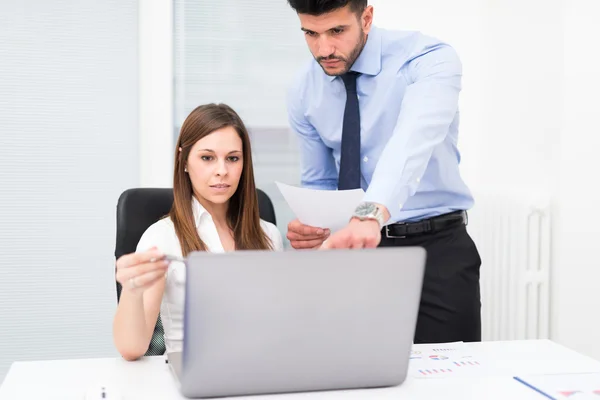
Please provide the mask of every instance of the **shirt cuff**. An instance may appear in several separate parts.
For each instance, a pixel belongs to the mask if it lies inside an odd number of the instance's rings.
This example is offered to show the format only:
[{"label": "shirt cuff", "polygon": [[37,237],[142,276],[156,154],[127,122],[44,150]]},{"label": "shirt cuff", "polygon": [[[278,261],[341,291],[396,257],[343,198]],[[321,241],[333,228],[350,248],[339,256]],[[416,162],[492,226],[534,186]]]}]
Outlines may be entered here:
[{"label": "shirt cuff", "polygon": [[409,187],[405,185],[402,186],[398,193],[394,193],[391,184],[389,188],[385,189],[381,186],[370,186],[364,197],[364,201],[381,204],[385,206],[390,214],[390,219],[384,224],[387,225],[392,224],[400,221],[401,212],[405,204],[409,197]]}]

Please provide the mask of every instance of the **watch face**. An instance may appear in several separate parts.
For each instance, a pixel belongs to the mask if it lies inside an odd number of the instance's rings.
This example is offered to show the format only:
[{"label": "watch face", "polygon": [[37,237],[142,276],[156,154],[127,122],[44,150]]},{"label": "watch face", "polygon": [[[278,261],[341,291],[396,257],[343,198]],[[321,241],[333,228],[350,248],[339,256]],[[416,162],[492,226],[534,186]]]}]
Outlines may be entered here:
[{"label": "watch face", "polygon": [[362,216],[370,215],[375,213],[376,211],[376,207],[374,204],[370,203],[362,203],[355,209],[355,214]]}]

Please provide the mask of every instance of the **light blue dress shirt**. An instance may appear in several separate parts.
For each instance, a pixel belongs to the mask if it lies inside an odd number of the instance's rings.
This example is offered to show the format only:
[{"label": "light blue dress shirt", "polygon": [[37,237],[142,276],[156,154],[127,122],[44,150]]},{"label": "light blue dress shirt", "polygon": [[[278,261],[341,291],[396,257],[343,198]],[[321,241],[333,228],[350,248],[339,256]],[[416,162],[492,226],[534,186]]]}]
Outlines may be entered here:
[{"label": "light blue dress shirt", "polygon": [[[392,214],[388,223],[418,220],[458,210],[467,210],[473,206],[473,197],[459,174],[460,155],[457,147],[459,120],[458,104],[461,87],[462,65],[456,53],[449,45],[417,32],[393,31],[372,27],[366,45],[350,70],[361,73],[357,81],[361,124],[361,163],[362,187],[366,192],[364,200],[384,204]],[[290,89],[288,100],[289,122],[300,139],[301,161],[301,180],[303,187],[336,191],[341,152],[342,125],[346,99],[346,91],[341,78],[326,75],[316,60],[312,60],[302,70]]]}]

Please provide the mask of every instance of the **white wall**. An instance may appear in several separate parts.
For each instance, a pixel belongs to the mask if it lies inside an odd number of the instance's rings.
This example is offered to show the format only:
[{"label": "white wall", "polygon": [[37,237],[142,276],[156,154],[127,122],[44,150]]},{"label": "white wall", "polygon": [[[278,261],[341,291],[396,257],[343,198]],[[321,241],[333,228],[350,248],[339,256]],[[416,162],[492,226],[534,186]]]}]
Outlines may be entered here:
[{"label": "white wall", "polygon": [[173,83],[174,79],[173,70],[173,0],[145,0],[139,2],[139,73],[140,93],[139,97],[140,186],[145,187],[172,187],[174,151],[174,124]]},{"label": "white wall", "polygon": [[[562,36],[560,8],[558,0],[487,0],[484,10],[483,48],[479,50],[484,58],[484,75],[482,99],[484,110],[481,136],[486,138],[479,142],[478,150],[484,158],[479,160],[482,168],[481,185],[499,185],[518,189],[524,194],[547,193],[551,177],[548,172],[551,164],[551,144],[557,140],[560,133],[561,102],[560,97],[563,54],[561,50]],[[543,16],[540,11],[543,6]]]},{"label": "white wall", "polygon": [[138,2],[134,0],[75,1],[59,0],[10,0],[0,2],[0,314],[0,382],[11,363],[18,360],[29,360],[109,356],[116,355],[112,341],[111,326],[116,304],[114,259],[116,203],[119,195],[125,189],[139,184],[138,65]]},{"label": "white wall", "polygon": [[600,196],[597,175],[600,170],[600,158],[598,154],[600,147],[600,102],[598,98],[600,91],[600,76],[598,70],[600,59],[597,49],[597,42],[600,37],[600,4],[592,0],[570,0],[564,4],[565,37],[564,42],[564,89],[562,98],[564,109],[561,136],[554,150],[555,163],[553,169],[554,183],[553,269],[552,306],[553,312],[552,335],[556,340],[600,360],[600,292],[597,287],[600,280],[600,261],[597,250],[600,242],[600,214],[597,209]]}]

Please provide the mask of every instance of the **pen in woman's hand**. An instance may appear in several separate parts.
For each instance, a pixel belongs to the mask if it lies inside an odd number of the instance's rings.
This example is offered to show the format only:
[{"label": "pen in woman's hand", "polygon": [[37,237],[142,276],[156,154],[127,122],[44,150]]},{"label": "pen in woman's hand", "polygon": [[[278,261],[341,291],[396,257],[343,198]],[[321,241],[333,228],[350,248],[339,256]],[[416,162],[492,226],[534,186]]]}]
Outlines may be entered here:
[{"label": "pen in woman's hand", "polygon": [[159,260],[160,259],[167,260],[172,262],[174,262],[172,261],[185,263],[185,259],[180,257],[166,254],[163,257],[159,258],[151,259],[150,262],[155,262]]}]

